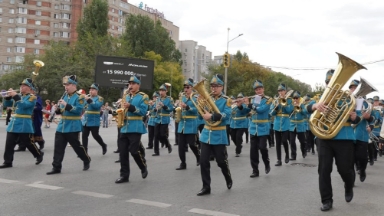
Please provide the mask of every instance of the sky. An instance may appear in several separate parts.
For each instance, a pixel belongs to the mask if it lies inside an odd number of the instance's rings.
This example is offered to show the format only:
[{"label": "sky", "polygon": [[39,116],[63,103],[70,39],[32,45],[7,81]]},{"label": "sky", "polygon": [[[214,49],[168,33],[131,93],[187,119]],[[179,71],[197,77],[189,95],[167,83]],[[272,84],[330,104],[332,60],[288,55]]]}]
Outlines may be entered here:
[{"label": "sky", "polygon": [[[228,30],[229,27],[229,40],[241,34],[242,35],[229,43],[229,53],[234,54],[239,50],[243,53],[247,53],[251,61],[270,67],[275,71],[281,72],[309,84],[313,87],[317,84],[324,84],[326,70],[330,68],[336,68],[338,63],[338,57],[335,52],[340,53],[362,64],[382,60],[376,63],[363,65],[368,69],[356,72],[350,80],[364,78],[379,91],[367,95],[371,97],[378,95],[384,100],[384,81],[383,77],[384,67],[384,1],[358,0],[316,1],[292,0],[288,1],[284,0],[256,1],[249,0],[235,1],[181,0],[151,0],[141,1],[136,0],[128,2],[137,6],[141,2],[164,13],[166,19],[179,27],[179,40],[194,40],[211,51],[213,56],[222,55],[226,50]],[[307,68],[320,70],[291,70]]]}]

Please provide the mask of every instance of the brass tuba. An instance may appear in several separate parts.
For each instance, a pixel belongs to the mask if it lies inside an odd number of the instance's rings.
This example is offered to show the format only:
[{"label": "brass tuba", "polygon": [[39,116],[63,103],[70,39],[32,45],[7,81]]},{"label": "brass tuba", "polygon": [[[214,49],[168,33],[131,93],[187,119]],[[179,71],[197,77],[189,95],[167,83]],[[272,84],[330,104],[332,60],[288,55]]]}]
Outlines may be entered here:
[{"label": "brass tuba", "polygon": [[349,90],[343,91],[342,88],[351,77],[360,69],[366,69],[365,67],[351,59],[339,53],[335,53],[338,55],[339,59],[338,67],[334,73],[328,85],[319,101],[323,103],[327,106],[327,110],[324,113],[317,110],[312,114],[309,120],[310,128],[314,135],[322,139],[331,139],[336,136],[343,126],[345,122],[349,119],[349,113],[355,109],[356,100],[354,96],[350,94]]},{"label": "brass tuba", "polygon": [[[191,100],[194,104],[200,115],[201,115],[205,114],[205,110],[206,111],[212,114],[215,113],[220,113],[220,111],[212,99],[210,95],[207,91],[204,86],[204,81],[206,80],[202,80],[195,85],[193,87],[194,91],[195,89],[198,95],[199,93],[199,97],[197,99],[197,103],[194,102],[194,100]],[[222,122],[220,121],[213,121],[209,120],[205,122],[212,127],[217,126]]]}]

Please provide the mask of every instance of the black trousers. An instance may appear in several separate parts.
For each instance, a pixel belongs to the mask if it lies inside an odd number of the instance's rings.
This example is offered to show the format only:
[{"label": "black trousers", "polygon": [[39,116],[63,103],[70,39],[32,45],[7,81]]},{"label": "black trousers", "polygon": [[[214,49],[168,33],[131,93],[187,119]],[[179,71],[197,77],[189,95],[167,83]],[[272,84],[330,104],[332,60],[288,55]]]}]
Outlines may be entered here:
[{"label": "black trousers", "polygon": [[281,161],[281,145],[285,146],[284,147],[285,153],[285,158],[289,158],[289,154],[288,141],[289,131],[285,131],[279,132],[281,131],[275,131],[276,143],[276,147],[277,157],[278,161]]},{"label": "black trousers", "polygon": [[120,175],[122,177],[128,177],[129,179],[130,174],[130,170],[129,153],[131,154],[141,171],[145,170],[147,166],[145,158],[145,156],[142,151],[143,151],[143,148],[141,144],[141,135],[143,134],[137,133],[121,133],[120,136],[119,140],[120,158],[120,166],[121,164]]},{"label": "black trousers", "polygon": [[231,179],[231,175],[230,170],[228,165],[227,154],[226,145],[210,145],[206,143],[201,142],[201,148],[200,167],[203,185],[203,188],[210,188],[211,181],[210,172],[210,155],[213,154],[216,160],[218,166],[220,167],[223,174],[226,180],[226,181]]},{"label": "black trousers", "polygon": [[179,141],[178,130],[178,125],[180,124],[175,122],[175,145],[179,145]]},{"label": "black trousers", "polygon": [[7,126],[10,121],[12,112],[12,110],[11,109],[7,110],[6,114],[7,112],[6,120],[6,124]]},{"label": "black trousers", "polygon": [[231,128],[230,131],[231,137],[233,142],[235,143],[236,147],[236,154],[240,154],[241,152],[243,140],[243,134],[245,133],[246,129],[247,128],[235,128],[237,129]]},{"label": "black trousers", "polygon": [[333,198],[331,179],[331,175],[333,167],[333,159],[335,159],[337,169],[339,173],[345,184],[345,188],[348,189],[352,188],[354,184],[354,172],[353,168],[354,154],[354,144],[352,140],[327,140],[317,139],[318,148],[318,152],[319,164],[318,170],[319,176],[319,186],[322,204],[328,201],[333,201],[332,196]]},{"label": "black trousers", "polygon": [[16,140],[20,138],[20,142],[26,145],[25,147],[30,151],[35,158],[39,157],[41,153],[41,152],[37,147],[33,141],[32,142],[31,138],[33,134],[23,133],[17,133],[7,132],[5,148],[4,157],[4,164],[12,165],[14,153],[14,149],[16,145]]},{"label": "black trousers", "polygon": [[372,161],[374,161],[375,149],[376,148],[373,142],[369,143],[368,144],[368,155],[370,163]]},{"label": "black trousers", "polygon": [[270,162],[268,153],[267,144],[267,140],[269,136],[270,135],[260,136],[255,136],[251,135],[251,139],[250,156],[251,166],[253,170],[253,172],[258,172],[259,156],[259,149],[262,156],[262,160],[263,160],[265,166],[268,166]]},{"label": "black trousers", "polygon": [[355,164],[358,165],[358,166],[361,171],[365,171],[367,166],[368,160],[367,154],[368,148],[368,142],[364,142],[359,140],[356,140],[355,147]]},{"label": "black trousers", "polygon": [[296,134],[298,138],[299,139],[301,152],[303,154],[307,153],[306,152],[306,141],[305,132],[297,132],[296,128],[294,132],[290,131],[290,141],[291,153],[291,157],[294,159],[296,159],[297,152],[296,141]]},{"label": "black trousers", "polygon": [[106,145],[103,140],[99,134],[99,126],[91,126],[93,127],[87,126],[83,126],[82,137],[82,142],[83,146],[87,152],[88,150],[88,138],[91,131],[93,138],[97,141],[100,146],[104,146]]},{"label": "black trousers", "polygon": [[245,129],[246,143],[250,142],[249,141],[249,132],[248,128]]},{"label": "black trousers", "polygon": [[154,144],[155,128],[155,126],[152,126],[148,125],[148,147],[153,148]]},{"label": "black trousers", "polygon": [[273,123],[271,126],[270,133],[268,137],[269,148],[270,147],[271,147],[275,145],[275,137],[273,127]]},{"label": "black trousers", "polygon": [[62,162],[64,158],[65,152],[66,146],[67,148],[67,143],[69,143],[80,159],[85,162],[90,162],[91,160],[85,149],[81,144],[79,140],[79,132],[74,132],[66,133],[56,132],[55,135],[54,154],[53,161],[52,165],[55,170],[61,170],[62,166]]},{"label": "black trousers", "polygon": [[117,152],[119,149],[119,140],[121,128],[117,127],[118,134],[117,137]]},{"label": "black trousers", "polygon": [[230,145],[230,133],[231,129],[229,123],[227,126],[226,124],[226,129],[227,135],[228,145]]},{"label": "black trousers", "polygon": [[186,149],[188,149],[188,144],[195,156],[198,163],[200,160],[200,152],[195,143],[196,134],[190,134],[178,133],[179,140],[178,149],[179,155],[181,162],[182,165],[186,165]]},{"label": "black trousers", "polygon": [[312,130],[307,130],[306,134],[307,133],[306,139],[307,137],[306,141],[307,139],[307,149],[309,152],[312,148],[312,152],[316,151],[315,150],[314,147],[315,143],[314,141],[315,137],[311,131]]},{"label": "black trousers", "polygon": [[159,142],[164,143],[165,146],[169,148],[170,146],[170,144],[168,138],[168,124],[156,124],[155,126],[155,130],[154,147],[154,152],[157,154],[159,154]]}]

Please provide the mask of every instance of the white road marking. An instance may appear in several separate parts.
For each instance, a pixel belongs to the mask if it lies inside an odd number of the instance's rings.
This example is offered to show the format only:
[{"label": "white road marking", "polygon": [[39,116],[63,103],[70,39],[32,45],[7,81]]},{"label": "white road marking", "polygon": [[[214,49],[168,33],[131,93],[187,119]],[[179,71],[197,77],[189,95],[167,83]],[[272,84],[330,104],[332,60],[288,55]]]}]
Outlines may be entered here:
[{"label": "white road marking", "polygon": [[104,194],[92,192],[86,191],[75,191],[71,193],[75,194],[89,196],[100,198],[110,198],[114,196],[112,195]]},{"label": "white road marking", "polygon": [[213,211],[207,210],[194,208],[188,211],[189,212],[199,214],[205,215],[216,216],[241,216],[239,215],[230,214],[216,211]]},{"label": "white road marking", "polygon": [[150,201],[137,199],[131,199],[126,201],[129,202],[133,203],[146,205],[158,207],[162,208],[166,208],[171,206],[171,204],[169,204],[157,202]]},{"label": "white road marking", "polygon": [[0,183],[6,183],[10,184],[14,183],[18,183],[19,181],[14,180],[4,179],[0,178]]},{"label": "white road marking", "polygon": [[55,190],[62,189],[63,187],[54,186],[50,185],[40,184],[44,181],[37,181],[39,182],[35,182],[31,184],[25,185],[28,186],[38,188],[44,189]]}]

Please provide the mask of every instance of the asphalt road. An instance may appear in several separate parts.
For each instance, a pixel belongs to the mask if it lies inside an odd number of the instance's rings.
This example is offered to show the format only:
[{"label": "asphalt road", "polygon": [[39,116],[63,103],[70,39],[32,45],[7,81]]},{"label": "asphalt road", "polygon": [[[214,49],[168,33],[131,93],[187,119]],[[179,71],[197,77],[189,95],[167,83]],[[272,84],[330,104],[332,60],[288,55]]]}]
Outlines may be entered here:
[{"label": "asphalt road", "polygon": [[[334,208],[326,213],[320,211],[321,202],[318,188],[317,155],[309,155],[304,160],[300,155],[295,163],[302,163],[309,166],[288,164],[278,167],[273,166],[276,161],[276,148],[269,149],[272,169],[268,176],[264,172],[264,164],[260,165],[260,178],[250,178],[251,170],[249,155],[250,145],[244,143],[243,152],[240,157],[236,158],[233,144],[228,147],[229,163],[234,183],[232,190],[226,189],[225,180],[215,162],[211,163],[212,195],[200,197],[196,196],[202,185],[199,167],[195,163],[195,159],[192,152],[187,153],[187,170],[179,171],[174,170],[180,163],[176,145],[170,155],[166,148],[160,150],[161,157],[152,157],[153,150],[146,150],[149,176],[142,180],[140,171],[131,157],[131,174],[129,183],[115,184],[115,179],[119,177],[119,164],[113,163],[119,156],[113,152],[116,148],[116,125],[100,129],[103,138],[108,145],[108,152],[103,157],[101,148],[91,136],[89,144],[89,152],[92,159],[90,171],[82,171],[83,164],[71,148],[67,147],[61,174],[48,176],[44,174],[52,168],[54,134],[56,125],[52,124],[51,128],[42,130],[46,141],[44,161],[39,165],[35,165],[35,160],[29,152],[16,152],[13,168],[0,170],[0,216],[17,215],[24,216],[49,216],[74,215],[78,216],[93,215],[157,215],[161,216],[198,215],[282,215],[286,216],[311,215],[384,215],[383,158],[379,158],[374,166],[368,166],[366,182],[362,183],[357,179],[355,184],[353,201],[347,204],[344,199],[344,185],[335,167],[332,177],[334,197]],[[0,154],[3,155],[6,135],[5,128],[5,121],[0,120]],[[141,139],[146,147],[147,144],[147,134]],[[175,143],[173,133],[170,138],[171,144]]]}]

